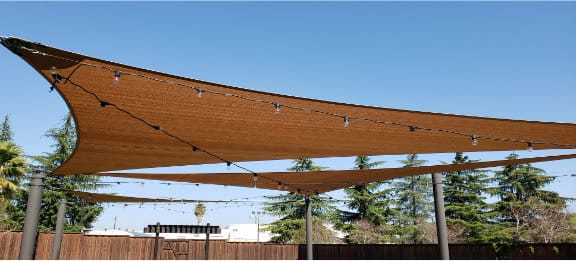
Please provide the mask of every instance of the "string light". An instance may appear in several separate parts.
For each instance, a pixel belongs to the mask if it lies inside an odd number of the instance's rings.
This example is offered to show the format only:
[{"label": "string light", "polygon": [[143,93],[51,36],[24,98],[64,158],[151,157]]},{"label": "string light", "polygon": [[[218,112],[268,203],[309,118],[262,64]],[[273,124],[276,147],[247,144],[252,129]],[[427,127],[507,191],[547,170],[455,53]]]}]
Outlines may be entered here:
[{"label": "string light", "polygon": [[409,131],[411,132],[415,132],[416,128],[413,126],[409,126]]},{"label": "string light", "polygon": [[[239,95],[210,90],[206,90],[181,83],[169,81],[135,73],[123,72],[123,74],[127,74],[158,82],[194,89],[198,90],[198,96],[200,98],[205,90],[213,94],[222,95],[242,99],[248,101],[266,103],[275,103],[275,107],[280,104],[264,100],[254,98],[246,97]],[[409,127],[410,131],[417,129],[429,131],[435,131],[460,135],[471,136],[473,145],[476,146],[478,142],[478,138],[475,134],[471,134],[458,131],[433,128],[428,128],[420,126],[411,126],[403,123],[377,120],[366,118],[353,118],[358,120],[368,121],[373,123]],[[19,46],[21,49],[29,51],[34,54],[39,54],[77,63],[81,65],[117,72],[115,70],[105,66],[97,65],[41,52],[37,50],[28,48],[24,46]],[[350,116],[342,116],[335,113],[327,112],[309,108],[286,105],[281,105],[293,109],[318,113],[330,116],[343,118],[345,127],[349,126],[350,120]],[[160,127],[152,125],[144,120],[133,115],[129,112],[114,105],[106,102],[105,105],[112,105],[117,109],[125,113],[155,129],[163,131],[167,135],[179,140],[180,141],[191,146],[191,144],[172,134],[160,129]],[[483,139],[511,142],[527,142],[522,140],[498,137],[491,137],[483,136]],[[60,82],[65,78],[58,74],[55,67],[51,67],[51,71],[52,75],[56,82]],[[540,141],[538,143],[574,148],[576,145],[571,144],[559,144],[551,142],[544,142]],[[226,161],[220,157],[205,150],[201,150],[204,152],[227,163],[228,168],[233,163]],[[80,85],[74,84],[88,93],[93,95],[97,99],[101,101],[99,97],[94,93],[87,90]],[[235,164],[236,166],[249,172],[256,173],[253,171]],[[70,79],[65,80],[70,81]]]},{"label": "string light", "polygon": [[59,83],[62,81],[62,76],[58,74],[57,68],[54,66],[52,66],[50,70],[50,72],[54,80]]},{"label": "string light", "polygon": [[279,103],[275,103],[275,114],[279,114],[281,109],[281,104]]},{"label": "string light", "polygon": [[478,144],[478,139],[477,135],[473,134],[471,137],[472,141],[472,145],[475,146],[479,145]]},{"label": "string light", "polygon": [[230,170],[231,168],[232,163],[229,161],[226,162],[227,168],[227,170]]},{"label": "string light", "polygon": [[278,190],[282,190],[283,187],[281,182],[278,182],[277,187]]},{"label": "string light", "polygon": [[121,71],[114,71],[114,78],[113,83],[116,85],[120,84],[119,83],[120,78],[121,74]]},{"label": "string light", "polygon": [[[269,101],[246,97],[234,94],[226,93],[210,90],[205,90],[197,87],[193,87],[185,84],[161,79],[135,73],[123,72],[123,74],[127,74],[148,79],[149,80],[165,83],[188,88],[197,89],[200,98],[204,91],[214,94],[232,97],[254,102],[273,103]],[[41,51],[20,45],[20,49],[28,51],[33,54],[47,56],[87,66],[113,71],[116,70],[105,66],[92,64],[81,61],[46,53]],[[449,133],[456,135],[471,136],[471,134],[458,131],[434,128],[428,128],[420,126],[412,126],[415,129],[419,129],[429,131],[435,131]],[[341,115],[309,108],[286,105],[283,106],[298,110],[320,113],[326,115],[337,117],[342,117]],[[410,128],[411,126],[403,123],[377,120],[366,118],[354,118],[356,119],[380,124],[384,124],[408,127]],[[483,136],[483,139],[486,139],[509,142],[521,142],[525,143],[528,141],[499,137],[493,137]],[[550,142],[539,141],[538,143],[572,148],[576,147],[574,144],[561,144]],[[63,78],[59,76],[61,80]]]},{"label": "string light", "polygon": [[532,142],[528,142],[528,151],[531,152],[533,151],[533,146]]}]

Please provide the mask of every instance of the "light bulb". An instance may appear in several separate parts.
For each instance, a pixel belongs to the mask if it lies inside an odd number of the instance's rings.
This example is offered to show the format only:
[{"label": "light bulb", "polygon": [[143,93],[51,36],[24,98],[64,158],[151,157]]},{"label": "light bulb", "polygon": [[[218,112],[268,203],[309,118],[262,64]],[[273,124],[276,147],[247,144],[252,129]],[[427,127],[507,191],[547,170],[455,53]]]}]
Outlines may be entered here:
[{"label": "light bulb", "polygon": [[277,103],[275,103],[275,114],[279,114],[281,109],[281,104]]},{"label": "light bulb", "polygon": [[281,182],[278,182],[277,188],[278,190],[282,190],[283,187]]},{"label": "light bulb", "polygon": [[204,90],[200,88],[198,88],[197,91],[198,93],[197,95],[200,99],[202,97]]},{"label": "light bulb", "polygon": [[478,139],[477,135],[472,135],[472,144],[473,146],[477,146],[478,144]]},{"label": "light bulb", "polygon": [[226,162],[227,166],[227,170],[231,170],[231,164],[233,163],[229,162]]},{"label": "light bulb", "polygon": [[50,70],[50,72],[53,78],[56,82],[60,83],[62,79],[62,76],[58,74],[57,68],[54,66],[52,66]]},{"label": "light bulb", "polygon": [[118,84],[120,79],[121,73],[120,71],[115,71],[114,74],[114,78],[113,82],[116,86]]},{"label": "light bulb", "polygon": [[348,116],[345,116],[343,117],[344,121],[344,127],[348,127],[350,125],[349,118]]},{"label": "light bulb", "polygon": [[528,151],[531,152],[533,151],[533,146],[532,142],[528,142]]}]

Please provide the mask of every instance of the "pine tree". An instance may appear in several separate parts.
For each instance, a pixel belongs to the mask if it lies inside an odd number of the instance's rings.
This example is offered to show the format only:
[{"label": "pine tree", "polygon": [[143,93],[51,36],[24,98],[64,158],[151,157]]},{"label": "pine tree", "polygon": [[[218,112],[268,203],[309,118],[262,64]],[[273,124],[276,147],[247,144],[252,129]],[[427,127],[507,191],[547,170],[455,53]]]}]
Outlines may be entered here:
[{"label": "pine tree", "polygon": [[13,134],[9,123],[9,119],[8,115],[6,115],[2,124],[2,127],[0,131],[0,142],[13,142]]},{"label": "pine tree", "polygon": [[[390,213],[389,203],[389,199],[384,191],[378,190],[383,183],[381,182],[375,182],[371,183],[361,184],[344,189],[349,199],[345,204],[347,208],[354,211],[347,211],[343,210],[339,211],[339,219],[341,223],[356,223],[361,220],[364,220],[376,226],[383,224],[387,221],[387,217]],[[371,169],[385,162],[382,161],[370,162],[370,157],[364,156],[358,156],[355,160],[355,165],[354,169],[362,170],[363,169]]]},{"label": "pine tree", "polygon": [[[304,233],[306,212],[305,203],[305,196],[297,191],[283,195],[265,197],[271,201],[264,209],[268,214],[282,218],[268,225],[265,229],[276,235],[270,241],[280,243],[304,243]],[[324,197],[315,196],[310,197],[314,227],[313,240],[316,243],[332,243],[330,242],[322,242],[326,240],[331,241],[332,237],[326,235],[331,235],[330,231],[323,227],[321,224],[332,220],[334,209],[331,205],[333,201]],[[287,169],[295,172],[317,171],[324,169],[324,167],[316,166],[311,159],[307,158],[294,160],[295,165]],[[324,235],[321,239],[319,235]]]},{"label": "pine tree", "polygon": [[[432,215],[433,206],[431,177],[428,175],[422,175],[418,176],[411,176],[393,180],[390,187],[387,192],[395,195],[394,200],[394,208],[395,214],[392,220],[392,224],[396,227],[398,237],[396,240],[400,243],[410,243],[414,244],[431,242],[434,237],[424,232],[432,225],[430,222]],[[401,160],[405,167],[415,167],[420,166],[426,162],[425,160],[418,160],[417,154],[409,154],[406,160]]]},{"label": "pine tree", "polygon": [[[452,227],[457,227],[462,229],[462,233],[460,236],[463,242],[470,243],[485,243],[494,242],[493,233],[490,232],[490,223],[493,218],[491,215],[489,206],[485,201],[491,180],[486,171],[478,170],[473,169],[444,173],[444,190],[445,212],[448,225]],[[453,164],[460,164],[474,162],[462,153],[456,153]]]},{"label": "pine tree", "polygon": [[[503,170],[495,172],[495,177],[498,187],[493,193],[499,198],[496,209],[500,216],[500,220],[509,225],[512,231],[513,237],[515,241],[525,242],[534,241],[529,232],[532,226],[531,221],[537,209],[545,208],[558,211],[562,211],[566,206],[566,200],[559,196],[557,192],[543,190],[544,187],[554,181],[554,177],[546,176],[544,170],[534,167],[529,164],[506,165]],[[506,159],[514,159],[518,158],[518,154],[511,154]]]},{"label": "pine tree", "polygon": [[[55,228],[57,212],[60,199],[65,199],[72,204],[67,207],[67,219],[68,223],[65,226],[65,231],[74,232],[79,232],[86,228],[90,228],[102,211],[103,209],[100,204],[94,203],[89,203],[83,198],[65,192],[62,190],[94,190],[103,185],[98,185],[99,177],[97,176],[79,174],[55,177],[50,176],[45,178],[42,203],[40,215],[39,229],[42,231],[51,231]],[[34,160],[38,162],[42,170],[52,171],[62,164],[73,152],[76,142],[76,132],[73,123],[72,117],[69,113],[64,119],[60,128],[55,128],[48,130],[46,136],[56,142],[52,146],[54,151],[41,156],[35,156]],[[21,192],[15,200],[15,204],[9,208],[9,214],[12,220],[11,227],[15,229],[22,229],[28,197],[28,190],[21,190]]]}]

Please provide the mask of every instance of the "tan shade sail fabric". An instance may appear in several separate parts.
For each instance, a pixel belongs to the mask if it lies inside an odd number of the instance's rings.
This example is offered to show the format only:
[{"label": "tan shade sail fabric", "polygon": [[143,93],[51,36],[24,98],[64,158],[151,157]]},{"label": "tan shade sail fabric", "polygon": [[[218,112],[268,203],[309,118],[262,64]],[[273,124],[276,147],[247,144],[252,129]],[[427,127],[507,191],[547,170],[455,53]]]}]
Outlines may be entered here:
[{"label": "tan shade sail fabric", "polygon": [[353,105],[267,93],[175,76],[106,61],[15,38],[3,38],[1,43],[28,63],[50,82],[65,100],[74,116],[79,137],[74,155],[53,172],[59,174],[92,173],[119,170],[212,163],[351,156],[486,151],[525,150],[530,145],[535,149],[563,149],[576,147],[576,124],[538,122],[474,117],[411,111]]},{"label": "tan shade sail fabric", "polygon": [[[109,194],[91,193],[87,192],[66,190],[68,193],[84,198],[89,202],[96,203],[110,202],[125,203],[141,203],[148,202],[169,203],[173,202],[176,203],[180,202],[181,203],[222,203],[231,202],[231,201],[215,200],[200,200],[178,199],[158,199],[135,197],[124,196]],[[246,201],[233,201],[234,202],[248,202]]]},{"label": "tan shade sail fabric", "polygon": [[254,187],[266,189],[290,191],[299,191],[307,195],[327,192],[365,183],[382,181],[400,177],[436,173],[450,172],[473,169],[487,168],[501,166],[560,160],[576,158],[576,154],[505,160],[429,166],[360,170],[321,171],[305,172],[276,172],[252,174],[242,173],[188,174],[155,174],[133,173],[98,173],[94,175],[128,178],[197,183],[246,187]]}]

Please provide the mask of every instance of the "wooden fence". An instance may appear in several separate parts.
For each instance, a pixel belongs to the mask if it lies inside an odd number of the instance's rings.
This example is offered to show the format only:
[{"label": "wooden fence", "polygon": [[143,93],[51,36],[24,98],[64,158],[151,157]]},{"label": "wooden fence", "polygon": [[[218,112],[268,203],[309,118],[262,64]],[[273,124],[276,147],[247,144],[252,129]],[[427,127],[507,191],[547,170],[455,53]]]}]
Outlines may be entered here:
[{"label": "wooden fence", "polygon": [[[85,260],[148,260],[154,258],[154,238],[138,238],[123,236],[87,236],[77,233],[68,233],[63,236],[61,255],[59,259],[68,260],[76,259]],[[366,245],[318,244],[314,246],[314,259],[325,260],[349,260],[390,259],[399,260],[406,259],[415,260],[440,259],[437,246],[429,244],[417,245],[376,244]],[[219,240],[210,241],[209,259],[230,260],[289,260],[306,259],[306,245],[254,243],[236,243]],[[501,248],[498,254],[499,259],[576,259],[576,244],[527,244]],[[205,248],[204,241],[188,240],[176,240],[160,239],[159,248],[159,259],[166,260],[205,259]],[[450,258],[464,260],[497,259],[497,253],[490,244],[451,244],[450,249]],[[18,259],[20,244],[21,232],[0,232],[0,259]],[[38,237],[38,244],[36,250],[36,259],[50,259],[54,235],[50,233],[41,233]]]}]

